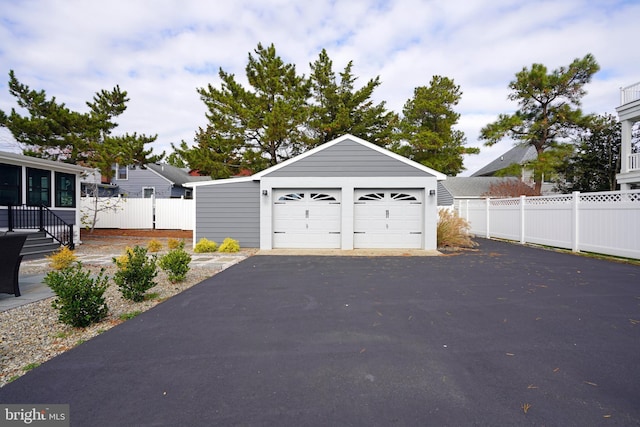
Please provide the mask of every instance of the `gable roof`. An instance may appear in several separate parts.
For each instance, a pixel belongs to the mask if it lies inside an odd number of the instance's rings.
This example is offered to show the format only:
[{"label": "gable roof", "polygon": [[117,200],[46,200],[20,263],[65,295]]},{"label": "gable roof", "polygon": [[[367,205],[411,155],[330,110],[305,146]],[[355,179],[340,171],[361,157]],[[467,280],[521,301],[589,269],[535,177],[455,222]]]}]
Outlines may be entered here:
[{"label": "gable roof", "polygon": [[55,161],[9,152],[0,151],[0,163],[6,163],[16,165],[22,165],[37,168],[41,168],[75,174],[88,174],[93,173],[94,169],[84,167],[59,161]]},{"label": "gable roof", "polygon": [[378,146],[362,139],[349,134],[346,134],[340,137],[316,147],[297,156],[280,163],[250,176],[215,180],[204,182],[194,182],[186,183],[185,186],[190,187],[195,187],[205,185],[214,185],[253,181],[260,181],[263,176],[275,173],[296,163],[300,162],[325,150],[329,150],[333,147],[346,141],[367,148],[412,168],[421,173],[430,175],[436,177],[438,181],[447,179],[446,175],[442,173]]},{"label": "gable roof", "polygon": [[447,179],[446,175],[428,167],[369,142],[349,134],[344,135],[301,154],[253,175],[254,179],[259,179],[266,175],[272,174],[280,170],[302,161],[323,151],[332,149],[335,146],[347,142],[354,143],[378,153],[424,173],[434,176],[439,180]]},{"label": "gable roof", "polygon": [[535,147],[531,145],[527,145],[519,144],[503,154],[471,175],[471,177],[491,176],[496,172],[515,164],[522,165],[537,158],[537,153]]},{"label": "gable roof", "polygon": [[204,181],[211,181],[211,177],[207,176],[195,176],[189,175],[188,171],[165,163],[158,163],[156,164],[147,164],[146,167],[162,177],[176,185],[182,186],[186,183]]}]

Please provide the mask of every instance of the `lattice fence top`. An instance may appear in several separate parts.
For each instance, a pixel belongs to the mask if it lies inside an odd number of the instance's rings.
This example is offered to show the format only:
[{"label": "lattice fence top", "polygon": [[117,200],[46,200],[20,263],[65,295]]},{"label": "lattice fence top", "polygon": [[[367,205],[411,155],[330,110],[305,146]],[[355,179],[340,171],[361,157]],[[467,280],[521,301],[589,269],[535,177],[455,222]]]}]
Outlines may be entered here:
[{"label": "lattice fence top", "polygon": [[[585,193],[577,193],[579,198],[578,202],[582,204],[607,204],[630,203],[640,203],[640,190],[631,190],[629,191],[618,191]],[[564,194],[560,195],[546,196],[524,197],[525,204],[532,206],[555,205],[565,205],[573,203],[574,198],[574,194]],[[502,199],[489,199],[490,206],[501,206],[505,207],[510,206],[519,206],[521,202],[521,198],[506,198]],[[482,200],[478,200],[468,201],[468,206],[472,207],[486,206],[486,199]]]},{"label": "lattice fence top", "polygon": [[515,199],[509,198],[511,199],[491,199],[489,203],[493,206],[518,206],[520,203],[520,199]]},{"label": "lattice fence top", "polygon": [[640,191],[630,191],[628,192],[613,192],[591,193],[586,193],[580,194],[580,203],[619,203],[640,202]]},{"label": "lattice fence top", "polygon": [[531,197],[527,197],[525,203],[528,205],[560,205],[571,204],[573,200],[573,195],[558,195],[556,196],[547,196]]}]

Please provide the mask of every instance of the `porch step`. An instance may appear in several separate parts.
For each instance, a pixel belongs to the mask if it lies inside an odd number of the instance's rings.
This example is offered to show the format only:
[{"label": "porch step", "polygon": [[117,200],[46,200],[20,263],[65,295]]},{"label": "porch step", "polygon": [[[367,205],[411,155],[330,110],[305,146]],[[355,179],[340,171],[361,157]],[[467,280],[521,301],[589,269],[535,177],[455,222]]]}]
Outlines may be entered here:
[{"label": "porch step", "polygon": [[52,239],[54,238],[49,237],[43,232],[33,232],[31,233],[27,233],[27,238],[21,252],[23,256],[23,260],[27,260],[40,259],[52,254],[60,248],[60,244]]}]

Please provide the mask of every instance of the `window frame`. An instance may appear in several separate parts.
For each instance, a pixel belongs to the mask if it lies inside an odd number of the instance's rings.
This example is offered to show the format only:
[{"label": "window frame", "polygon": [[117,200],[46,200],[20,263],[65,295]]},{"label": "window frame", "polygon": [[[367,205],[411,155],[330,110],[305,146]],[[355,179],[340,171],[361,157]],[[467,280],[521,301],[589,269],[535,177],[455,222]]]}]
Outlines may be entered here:
[{"label": "window frame", "polygon": [[[55,206],[62,208],[76,208],[76,175],[62,172],[57,172],[57,170],[54,174],[55,186]],[[61,179],[67,178],[71,186],[71,190],[63,190],[62,187],[63,187]],[[63,194],[70,198],[70,204],[62,204]]]},{"label": "window frame", "polygon": [[[4,192],[15,192],[15,198],[13,198],[13,202],[7,203],[6,204],[4,200],[0,199],[0,205],[5,206],[18,206],[22,204],[22,167],[18,165],[7,164],[5,163],[0,163],[0,168],[10,171],[11,169],[15,170],[17,178],[17,184],[10,183],[0,182],[0,195]],[[6,200],[8,201],[9,197],[8,196]]]},{"label": "window frame", "polygon": [[[35,168],[26,167],[26,183],[27,197],[26,204],[30,206],[39,206],[43,205],[50,208],[52,204],[51,195],[51,186],[52,182],[51,178],[52,176],[51,171]],[[38,202],[33,200],[32,196],[38,194],[39,194]],[[46,177],[46,182],[47,186],[42,187],[42,179]],[[46,199],[43,203],[42,198],[42,194],[46,195]],[[34,178],[39,178],[39,183],[35,182]]]}]

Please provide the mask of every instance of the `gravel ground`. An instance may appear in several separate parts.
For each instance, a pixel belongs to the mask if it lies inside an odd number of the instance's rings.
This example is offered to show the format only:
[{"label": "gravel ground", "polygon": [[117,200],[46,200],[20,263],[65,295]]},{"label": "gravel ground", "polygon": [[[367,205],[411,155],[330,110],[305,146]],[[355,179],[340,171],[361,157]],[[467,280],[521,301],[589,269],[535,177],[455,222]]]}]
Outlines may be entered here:
[{"label": "gravel ground", "polygon": [[[117,285],[111,280],[105,295],[110,314],[102,321],[87,328],[75,328],[58,322],[58,312],[51,306],[53,298],[49,298],[0,313],[0,387],[22,375],[34,367],[64,352],[125,321],[126,316],[138,312],[143,312],[165,300],[216,274],[220,269],[213,264],[209,266],[195,266],[190,269],[185,281],[178,283],[171,283],[164,272],[160,270],[155,280],[158,285],[147,292],[153,297],[139,304],[122,298]],[[167,237],[114,236],[102,235],[100,236],[83,237],[83,244],[77,247],[76,254],[98,255],[121,255],[126,248],[138,245],[145,247],[151,238],[157,238],[166,250]],[[36,266],[26,260],[21,267],[20,274],[46,274],[51,268]],[[114,265],[110,265],[105,268],[106,275],[112,278],[116,270]],[[85,263],[82,265],[97,274],[102,267]],[[244,250],[236,255],[242,258],[253,255],[254,250]],[[191,254],[191,239],[184,238],[186,250]]]}]

